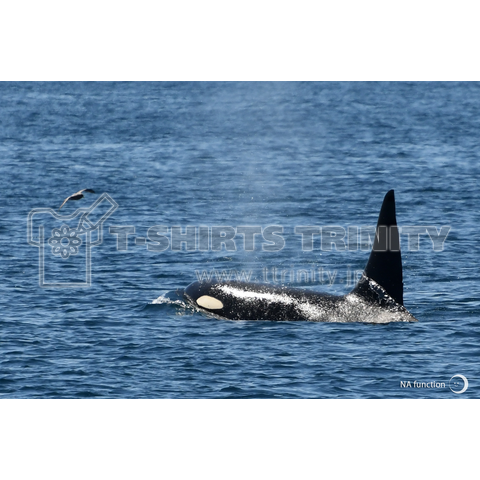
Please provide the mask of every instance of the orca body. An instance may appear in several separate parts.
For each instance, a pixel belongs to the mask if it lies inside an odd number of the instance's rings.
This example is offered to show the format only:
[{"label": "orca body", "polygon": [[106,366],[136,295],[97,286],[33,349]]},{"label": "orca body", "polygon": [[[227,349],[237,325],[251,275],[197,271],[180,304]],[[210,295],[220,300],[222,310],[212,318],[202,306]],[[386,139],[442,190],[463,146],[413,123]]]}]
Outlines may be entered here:
[{"label": "orca body", "polygon": [[390,190],[385,196],[379,216],[373,248],[361,279],[352,291],[343,297],[321,293],[306,289],[300,289],[256,283],[236,282],[193,282],[183,292],[184,299],[195,307],[211,315],[232,320],[254,320],[352,322],[387,323],[394,321],[418,321],[403,305],[403,282],[399,235],[396,220],[394,191]]}]

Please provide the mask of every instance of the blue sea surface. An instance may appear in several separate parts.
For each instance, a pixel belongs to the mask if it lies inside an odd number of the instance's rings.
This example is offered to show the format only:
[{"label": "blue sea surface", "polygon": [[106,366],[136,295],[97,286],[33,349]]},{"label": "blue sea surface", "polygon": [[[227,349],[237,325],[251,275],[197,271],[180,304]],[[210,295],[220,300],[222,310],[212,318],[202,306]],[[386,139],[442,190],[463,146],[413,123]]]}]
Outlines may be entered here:
[{"label": "blue sea surface", "polygon": [[[0,83],[0,398],[479,398],[480,321],[479,244],[480,207],[480,83],[204,83]],[[381,324],[255,321],[232,321],[212,318],[175,299],[174,292],[204,275],[250,275],[250,280],[301,287],[339,295],[349,293],[354,272],[362,270],[369,258],[368,248],[330,249],[315,235],[312,250],[303,248],[296,226],[374,227],[385,193],[395,189],[398,226],[450,226],[442,250],[435,251],[428,235],[420,235],[419,249],[409,248],[407,236],[401,234],[405,306],[419,322]],[[87,208],[105,192],[119,207],[104,221],[102,231],[91,232],[90,260],[85,233],[79,251],[64,258],[54,254],[48,241],[54,229],[74,228],[80,217],[74,215],[78,208]],[[254,249],[245,248],[243,235],[235,235],[236,250],[200,248],[198,238],[177,235],[192,228],[256,226],[262,229],[272,225],[283,227],[284,248],[264,251],[265,239],[256,234]],[[59,213],[73,218],[60,220],[43,210],[29,218],[32,209],[58,209],[65,198],[83,188],[96,190],[77,202],[68,201]],[[153,234],[168,226],[168,249]],[[462,385],[457,374],[468,378],[468,390],[456,395]],[[43,283],[63,284],[54,288],[42,288]],[[175,247],[170,232],[177,228]],[[91,282],[86,264],[91,261]]]}]

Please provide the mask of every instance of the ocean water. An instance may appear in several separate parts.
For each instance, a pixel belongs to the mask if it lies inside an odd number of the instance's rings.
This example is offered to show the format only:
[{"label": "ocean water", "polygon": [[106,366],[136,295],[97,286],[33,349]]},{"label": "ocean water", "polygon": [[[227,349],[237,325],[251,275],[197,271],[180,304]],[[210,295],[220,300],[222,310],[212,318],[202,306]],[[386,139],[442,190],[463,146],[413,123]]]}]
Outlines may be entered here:
[{"label": "ocean water", "polygon": [[[0,398],[479,398],[480,320],[479,273],[480,83],[365,83],[0,83],[0,190],[2,195],[0,225]],[[429,235],[420,235],[418,250],[401,234],[406,306],[419,322],[384,324],[248,321],[231,321],[208,317],[175,299],[175,292],[202,276],[245,275],[251,280],[302,287],[342,295],[351,290],[351,281],[369,260],[368,244],[347,244],[345,249],[330,248],[315,235],[311,249],[304,247],[295,227],[374,227],[385,192],[395,189],[398,225],[450,227],[442,249],[434,249]],[[282,226],[283,247],[269,252],[267,238],[257,234],[253,245],[238,234],[218,250],[200,242],[200,232],[222,226],[225,236],[241,227]],[[65,258],[53,255],[49,239],[64,226],[72,233],[83,213],[103,196],[104,202],[91,211],[91,232],[83,234],[80,248]],[[59,213],[70,218],[55,218],[47,209],[57,210],[66,197],[86,187],[96,190],[81,200],[67,202]],[[468,378],[468,389],[456,395],[464,383],[456,374]]]}]

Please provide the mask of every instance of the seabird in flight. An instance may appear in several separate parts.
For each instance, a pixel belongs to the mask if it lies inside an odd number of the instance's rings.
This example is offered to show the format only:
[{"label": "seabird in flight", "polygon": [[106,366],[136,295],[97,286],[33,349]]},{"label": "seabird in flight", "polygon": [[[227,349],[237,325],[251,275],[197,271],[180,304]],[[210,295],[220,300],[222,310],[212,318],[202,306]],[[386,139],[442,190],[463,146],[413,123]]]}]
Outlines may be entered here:
[{"label": "seabird in flight", "polygon": [[95,193],[94,190],[90,189],[84,189],[66,198],[59,209],[60,210],[67,201],[72,200],[79,200],[84,197],[83,192]]}]

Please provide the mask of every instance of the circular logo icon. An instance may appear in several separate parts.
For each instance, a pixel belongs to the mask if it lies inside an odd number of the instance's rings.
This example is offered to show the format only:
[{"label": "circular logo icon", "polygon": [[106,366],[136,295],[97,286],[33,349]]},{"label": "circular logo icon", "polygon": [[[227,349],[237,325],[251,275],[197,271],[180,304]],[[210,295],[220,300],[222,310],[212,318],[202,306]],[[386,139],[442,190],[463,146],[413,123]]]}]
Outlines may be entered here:
[{"label": "circular logo icon", "polygon": [[456,394],[460,394],[466,391],[468,387],[468,381],[466,377],[462,375],[458,374],[456,374],[450,379],[449,386],[452,392]]}]

